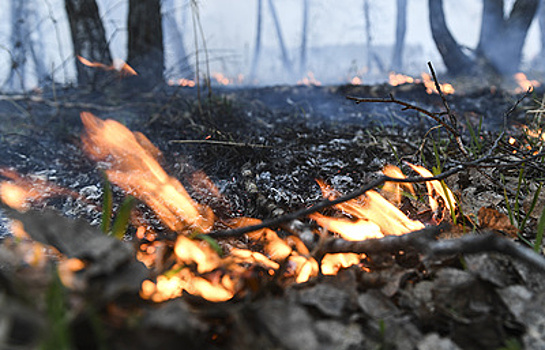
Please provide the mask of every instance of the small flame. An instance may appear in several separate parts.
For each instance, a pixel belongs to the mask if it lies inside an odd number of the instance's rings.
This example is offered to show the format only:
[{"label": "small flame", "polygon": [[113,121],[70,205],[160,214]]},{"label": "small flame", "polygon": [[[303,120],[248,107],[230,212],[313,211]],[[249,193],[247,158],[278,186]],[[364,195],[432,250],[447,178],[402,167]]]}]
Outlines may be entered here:
[{"label": "small flame", "polygon": [[119,59],[114,59],[112,65],[108,65],[98,62],[93,62],[83,57],[78,55],[77,57],[80,62],[84,65],[93,68],[97,68],[101,69],[105,71],[114,71],[118,72],[121,77],[134,76],[138,75],[136,71],[129,65],[123,60]]},{"label": "small flame", "polygon": [[[401,188],[403,187],[414,196],[416,195],[413,187],[411,183],[406,183],[386,182],[383,187],[381,192],[385,197],[387,199],[397,205],[400,205],[401,201]],[[386,165],[383,169],[383,174],[390,177],[395,178],[404,179],[406,177],[398,167],[391,165]]]},{"label": "small flame", "polygon": [[[436,199],[438,195],[443,201],[445,206],[452,212],[455,208],[456,204],[455,198],[451,190],[447,187],[442,185],[440,181],[434,180],[432,181],[427,181],[426,184],[429,196],[429,201],[430,207],[434,212],[438,210],[439,205]],[[409,166],[423,177],[433,177],[432,173],[424,167],[407,163],[408,167]]]},{"label": "small flame", "polygon": [[213,73],[212,76],[217,82],[218,83],[225,86],[229,85],[233,83],[233,81],[221,73]]},{"label": "small flame", "polygon": [[[435,83],[429,74],[425,73],[420,74],[422,79],[416,79],[408,75],[398,74],[391,72],[389,75],[389,85],[396,86],[404,84],[423,83],[426,88],[426,92],[429,94],[437,94],[438,92],[436,88]],[[439,84],[442,91],[445,95],[452,94],[456,91],[451,84],[447,83],[442,83],[444,84]]]},{"label": "small flame", "polygon": [[366,258],[366,254],[346,253],[337,253],[333,254],[327,254],[323,256],[321,267],[323,275],[333,275],[337,273],[341,269],[350,267],[350,266],[359,264],[361,260]]},{"label": "small flame", "polygon": [[10,169],[0,168],[0,175],[10,180],[0,182],[0,198],[5,204],[17,210],[22,211],[29,209],[32,203],[38,202],[50,197],[65,195],[69,195],[75,198],[80,196],[76,193],[59,187],[40,177],[31,175],[25,176],[20,175],[16,172]]},{"label": "small flame", "polygon": [[182,78],[181,79],[175,80],[169,80],[168,83],[171,86],[175,86],[190,87],[194,87],[196,86],[196,82],[193,80]]},{"label": "small flame", "polygon": [[318,80],[317,80],[313,72],[312,71],[308,71],[310,72],[307,72],[306,76],[297,82],[297,85],[316,86],[320,86],[323,84]]},{"label": "small flame", "polygon": [[355,85],[361,85],[363,84],[363,80],[359,77],[358,76],[354,76],[350,81],[350,84]]},{"label": "small flame", "polygon": [[532,90],[536,87],[538,87],[541,85],[538,81],[534,80],[529,80],[525,74],[521,72],[517,72],[513,77],[515,81],[519,86],[519,87],[515,89],[515,93],[523,93],[527,91],[528,91],[528,89]]},{"label": "small flame", "polygon": [[[412,220],[391,203],[375,191],[370,190],[358,199],[350,200],[335,206],[343,212],[349,214],[360,220],[364,220],[373,223],[380,228],[381,235],[401,235],[406,233],[424,228],[424,226],[421,222]],[[318,181],[325,198],[331,198],[338,197],[337,193],[322,182]],[[370,236],[376,238],[376,231],[371,231]],[[338,224],[335,228],[338,229]]]}]

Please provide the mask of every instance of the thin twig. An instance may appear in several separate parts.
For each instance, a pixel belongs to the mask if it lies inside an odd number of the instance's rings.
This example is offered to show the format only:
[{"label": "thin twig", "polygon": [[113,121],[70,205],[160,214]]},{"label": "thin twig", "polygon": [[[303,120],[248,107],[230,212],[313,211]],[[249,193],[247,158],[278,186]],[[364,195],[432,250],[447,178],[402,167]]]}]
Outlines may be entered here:
[{"label": "thin twig", "polygon": [[213,140],[170,140],[169,143],[186,144],[207,144],[225,146],[239,147],[260,148],[272,148],[272,146],[265,145],[261,144],[256,144],[236,142],[225,141]]},{"label": "thin twig", "polygon": [[427,110],[404,101],[398,100],[394,96],[390,94],[390,98],[361,98],[353,96],[346,96],[347,99],[355,101],[357,104],[362,103],[393,103],[398,104],[404,107],[403,110],[415,110],[421,113],[426,115],[434,120],[454,135],[458,135],[457,131],[443,121],[439,116],[445,113],[433,113]]}]

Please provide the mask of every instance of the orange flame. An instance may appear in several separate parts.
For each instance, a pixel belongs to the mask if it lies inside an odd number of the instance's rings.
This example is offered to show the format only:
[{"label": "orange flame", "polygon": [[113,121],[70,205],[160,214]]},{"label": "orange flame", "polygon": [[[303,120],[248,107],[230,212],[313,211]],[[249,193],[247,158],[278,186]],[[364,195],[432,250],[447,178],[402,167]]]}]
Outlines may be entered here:
[{"label": "orange flame", "polygon": [[[396,86],[404,84],[423,83],[426,88],[426,92],[429,94],[437,94],[438,92],[436,88],[435,83],[432,79],[430,75],[426,73],[422,73],[421,76],[422,79],[416,79],[408,75],[398,74],[391,72],[389,75],[389,85]],[[442,91],[445,95],[452,94],[456,91],[451,84],[447,83],[442,83],[444,84],[439,84]]]},{"label": "orange flame", "polygon": [[0,168],[0,175],[11,180],[5,181],[0,183],[0,198],[5,204],[20,211],[27,210],[31,204],[45,199],[51,197],[63,195],[69,195],[76,198],[80,196],[76,193],[62,188],[44,179],[37,176],[22,176],[12,170]]},{"label": "orange flame", "polygon": [[527,91],[529,89],[533,90],[535,88],[533,87],[538,87],[541,85],[538,81],[534,80],[529,80],[525,74],[521,72],[517,72],[513,77],[515,81],[519,86],[519,87],[515,89],[515,93],[523,93]]},{"label": "orange flame", "polygon": [[[429,200],[430,208],[434,211],[438,210],[439,205],[436,199],[437,195],[442,199],[446,207],[452,212],[456,205],[455,198],[451,190],[447,187],[442,185],[440,181],[435,180],[431,181],[427,181],[426,184],[429,196]],[[421,166],[405,163],[409,166],[423,177],[433,177],[433,175],[430,171],[425,168]]]},{"label": "orange flame", "polygon": [[[404,183],[386,182],[383,187],[381,193],[390,201],[398,205],[401,203],[401,187],[403,187],[415,197],[415,193],[414,188],[411,183]],[[386,165],[383,169],[383,174],[390,177],[404,179],[406,177],[398,167],[391,165]]]},{"label": "orange flame", "polygon": [[210,229],[213,219],[213,215],[209,209],[198,205],[192,200],[183,186],[174,178],[169,176],[158,163],[157,158],[160,153],[142,133],[134,133],[119,123],[113,120],[101,120],[87,112],[82,112],[81,116],[86,132],[82,137],[84,149],[88,155],[96,161],[107,165],[106,173],[110,181],[147,204],[171,230],[180,232],[191,227],[205,233]]},{"label": "orange flame", "polygon": [[316,86],[320,86],[323,84],[318,80],[317,80],[313,72],[309,71],[310,72],[307,72],[306,76],[297,82],[297,85]]},{"label": "orange flame", "polygon": [[93,62],[83,57],[78,55],[77,57],[80,62],[84,65],[93,68],[97,68],[101,69],[105,71],[114,71],[118,72],[120,76],[124,77],[129,76],[134,76],[138,75],[136,71],[129,65],[123,60],[119,59],[114,59],[114,60],[112,65],[108,65],[98,62]]}]

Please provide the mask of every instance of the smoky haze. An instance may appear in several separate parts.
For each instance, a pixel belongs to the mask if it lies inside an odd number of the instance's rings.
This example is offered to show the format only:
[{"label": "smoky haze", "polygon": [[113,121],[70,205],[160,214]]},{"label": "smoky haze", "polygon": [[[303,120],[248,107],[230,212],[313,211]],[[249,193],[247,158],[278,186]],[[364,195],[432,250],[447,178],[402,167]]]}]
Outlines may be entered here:
[{"label": "smoky haze", "polygon": [[[386,80],[395,34],[396,0],[368,1],[369,15],[364,14],[364,0],[309,0],[306,65],[301,72],[300,68],[304,0],[274,0],[288,61],[294,68],[291,74],[286,68],[268,1],[263,1],[262,24],[262,50],[254,77],[250,78],[256,38],[257,0],[198,0],[198,14],[190,5],[189,0],[165,0],[162,4],[165,52],[165,79],[193,78],[197,49],[201,73],[206,72],[205,44],[208,51],[208,62],[211,75],[220,73],[234,81],[263,85],[294,83],[310,75],[323,84],[341,84],[349,82],[354,76],[360,77],[363,83],[373,83]],[[28,90],[54,81],[63,85],[76,82],[75,62],[63,0],[33,0],[30,9],[31,16],[23,18],[27,29],[23,36],[28,48],[24,59],[15,55],[12,27],[14,4],[20,0],[0,0],[0,33],[0,91]],[[416,74],[427,70],[426,62],[431,60],[440,71],[444,65],[432,39],[428,17],[428,2],[424,0],[409,0],[403,71],[408,74]],[[469,0],[444,0],[444,7],[448,25],[459,44],[475,49],[478,42],[482,7],[481,1]],[[127,1],[113,0],[97,0],[113,58],[125,59],[127,55]],[[524,47],[523,68],[540,50],[539,30],[534,20]],[[366,48],[369,34],[374,55],[371,61]],[[183,53],[194,67],[181,66]],[[182,33],[183,47],[179,38],[176,33]],[[201,25],[204,41],[200,31],[193,31]],[[513,1],[508,1],[506,7],[512,6]]]}]

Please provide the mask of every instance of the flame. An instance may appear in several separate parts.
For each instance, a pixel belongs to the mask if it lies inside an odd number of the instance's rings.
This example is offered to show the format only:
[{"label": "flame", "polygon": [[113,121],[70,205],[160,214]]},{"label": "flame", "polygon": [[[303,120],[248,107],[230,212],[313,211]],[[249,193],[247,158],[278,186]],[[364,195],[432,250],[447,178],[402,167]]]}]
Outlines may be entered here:
[{"label": "flame", "polygon": [[93,62],[83,57],[78,55],[77,57],[80,62],[84,65],[93,68],[97,68],[101,69],[105,71],[114,71],[118,72],[121,77],[134,76],[138,75],[136,71],[129,65],[123,60],[119,59],[114,59],[112,65],[108,65],[98,62]]},{"label": "flame", "polygon": [[354,221],[347,219],[327,217],[317,213],[309,215],[309,217],[317,222],[321,226],[332,232],[339,234],[344,239],[351,241],[359,241],[371,238],[380,238],[384,237],[379,226],[370,220],[360,219]]},{"label": "flame", "polygon": [[204,232],[209,231],[214,216],[209,209],[198,205],[192,200],[183,186],[174,178],[169,176],[158,163],[157,157],[161,154],[142,133],[134,133],[119,123],[113,120],[101,120],[87,112],[82,112],[81,116],[86,132],[82,137],[84,149],[89,156],[98,162],[103,162],[107,167],[106,173],[110,181],[147,204],[171,230],[179,232],[191,228]]},{"label": "flame", "polygon": [[413,77],[401,74],[393,73],[395,72],[390,72],[389,75],[389,84],[393,86],[396,86],[404,84],[410,84],[415,83],[415,79]]},{"label": "flame", "polygon": [[196,86],[196,82],[193,80],[182,78],[181,79],[175,80],[170,79],[168,82],[168,85],[173,86],[175,85],[185,87],[194,87]]},{"label": "flame", "polygon": [[347,268],[353,265],[356,265],[360,263],[360,261],[366,258],[366,254],[346,253],[336,253],[334,254],[326,254],[323,258],[321,264],[322,273],[325,275],[333,275],[337,273],[342,268]]},{"label": "flame", "polygon": [[[416,196],[413,185],[409,183],[404,183],[386,182],[383,187],[381,193],[390,201],[397,205],[401,204],[401,187],[403,187],[414,196]],[[391,165],[386,165],[383,169],[383,174],[390,177],[404,179],[406,177],[398,167]]]},{"label": "flame", "polygon": [[313,72],[311,71],[309,71],[302,79],[297,82],[297,85],[316,86],[320,86],[323,84],[318,80],[317,80]]},{"label": "flame", "polygon": [[521,72],[517,72],[513,77],[515,81],[519,86],[519,87],[515,89],[515,93],[523,93],[527,91],[529,89],[533,90],[535,88],[533,87],[538,87],[541,85],[538,81],[534,80],[529,80],[525,74]]},{"label": "flame", "polygon": [[20,175],[16,172],[10,169],[0,168],[0,175],[10,180],[0,182],[0,198],[5,204],[17,210],[22,211],[29,209],[32,203],[38,202],[50,197],[64,195],[69,195],[75,198],[80,196],[76,193],[62,188],[38,176],[29,175],[25,176]]},{"label": "flame", "polygon": [[233,83],[233,81],[221,73],[213,73],[212,76],[217,82],[218,83],[225,86],[229,85]]},{"label": "flame", "polygon": [[361,85],[363,84],[363,80],[359,77],[358,76],[354,76],[350,81],[350,84],[355,85]]},{"label": "flame", "polygon": [[[426,88],[426,92],[429,94],[437,94],[438,92],[436,88],[435,83],[429,74],[425,73],[421,73],[421,79],[416,79],[410,76],[401,74],[397,74],[393,72],[389,72],[389,85],[396,86],[404,84],[423,83]],[[451,84],[447,83],[442,83],[444,84],[439,84],[442,91],[445,95],[452,94],[456,91]]]},{"label": "flame", "polygon": [[[427,181],[426,184],[429,196],[429,200],[430,208],[435,212],[439,206],[436,198],[438,194],[443,201],[445,206],[452,212],[455,208],[456,204],[455,198],[451,190],[447,187],[442,185],[440,181],[434,180],[432,181]],[[432,173],[424,167],[407,163],[408,167],[409,166],[423,177],[433,177]]]}]

